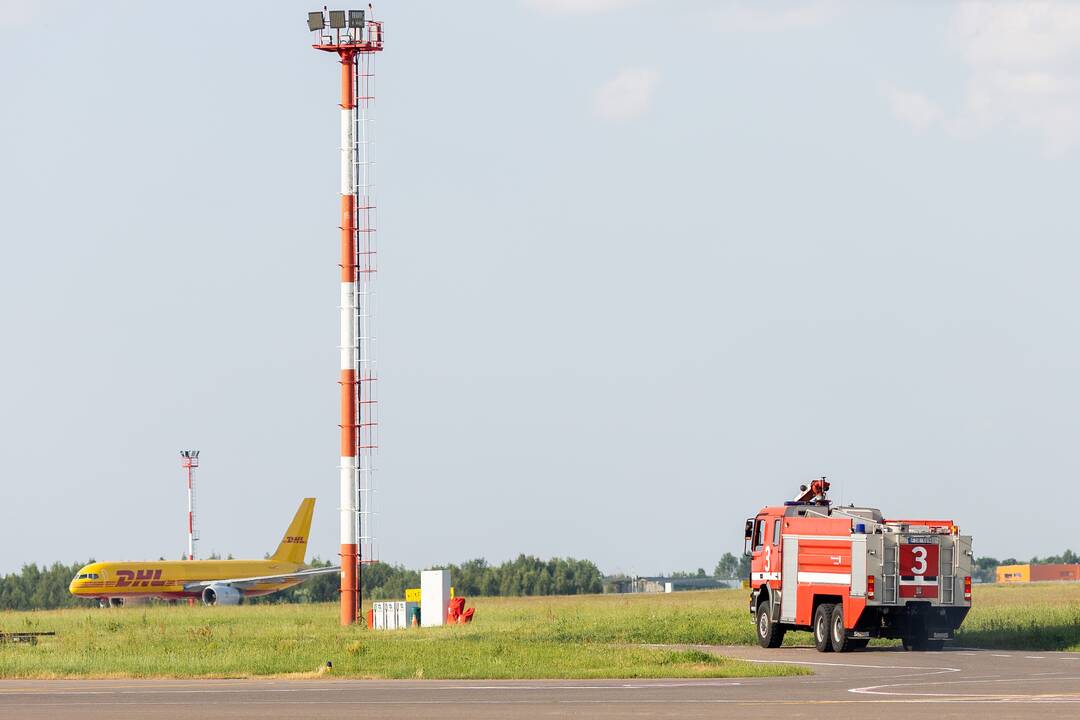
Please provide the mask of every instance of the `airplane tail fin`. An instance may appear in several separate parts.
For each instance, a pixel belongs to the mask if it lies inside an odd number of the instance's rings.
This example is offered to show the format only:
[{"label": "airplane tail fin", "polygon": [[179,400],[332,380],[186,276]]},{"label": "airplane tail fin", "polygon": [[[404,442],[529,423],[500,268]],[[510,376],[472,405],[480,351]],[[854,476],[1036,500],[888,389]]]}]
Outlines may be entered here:
[{"label": "airplane tail fin", "polygon": [[304,498],[277,549],[271,557],[272,560],[297,564],[304,564],[308,539],[313,513],[315,498]]}]

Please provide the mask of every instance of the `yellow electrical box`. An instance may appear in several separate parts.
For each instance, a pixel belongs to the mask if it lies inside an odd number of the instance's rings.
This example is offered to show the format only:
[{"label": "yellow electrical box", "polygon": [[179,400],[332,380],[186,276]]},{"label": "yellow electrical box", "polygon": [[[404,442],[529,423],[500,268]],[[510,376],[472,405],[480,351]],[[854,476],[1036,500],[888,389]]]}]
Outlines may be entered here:
[{"label": "yellow electrical box", "polygon": [[[419,603],[421,600],[421,588],[410,588],[405,590],[405,602],[415,602]],[[450,597],[452,600],[455,596],[455,590],[452,585],[450,588]]]}]

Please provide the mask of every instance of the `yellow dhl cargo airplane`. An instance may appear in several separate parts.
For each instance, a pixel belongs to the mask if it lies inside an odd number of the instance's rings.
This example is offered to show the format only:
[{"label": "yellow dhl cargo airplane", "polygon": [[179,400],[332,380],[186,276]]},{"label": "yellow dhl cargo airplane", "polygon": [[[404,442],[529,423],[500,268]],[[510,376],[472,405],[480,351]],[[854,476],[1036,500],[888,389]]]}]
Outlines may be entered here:
[{"label": "yellow dhl cargo airplane", "polygon": [[81,568],[69,586],[69,591],[76,596],[100,598],[102,606],[117,606],[154,597],[164,599],[201,598],[206,605],[238,605],[244,598],[269,594],[298,584],[316,575],[340,572],[340,567],[304,568],[304,563],[315,498],[305,498],[302,502],[275,553],[267,560],[195,560],[144,562],[95,562]]}]

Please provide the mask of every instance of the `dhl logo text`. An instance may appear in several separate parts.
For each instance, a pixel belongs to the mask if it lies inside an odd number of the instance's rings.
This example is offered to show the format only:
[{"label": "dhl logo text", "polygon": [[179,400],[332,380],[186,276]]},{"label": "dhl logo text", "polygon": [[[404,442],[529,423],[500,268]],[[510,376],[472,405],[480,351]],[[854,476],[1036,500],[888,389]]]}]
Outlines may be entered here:
[{"label": "dhl logo text", "polygon": [[301,544],[305,543],[305,536],[286,536],[283,542],[289,544]]},{"label": "dhl logo text", "polygon": [[122,569],[115,571],[117,576],[116,587],[143,587],[152,586],[157,587],[166,585],[167,581],[161,580],[162,569],[148,569],[135,571]]}]

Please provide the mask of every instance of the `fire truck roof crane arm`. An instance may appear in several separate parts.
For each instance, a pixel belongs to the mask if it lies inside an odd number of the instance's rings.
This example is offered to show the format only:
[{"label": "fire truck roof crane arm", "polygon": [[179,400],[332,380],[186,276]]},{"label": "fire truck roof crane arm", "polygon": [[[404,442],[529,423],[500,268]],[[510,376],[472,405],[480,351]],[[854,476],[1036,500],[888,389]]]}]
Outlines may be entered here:
[{"label": "fire truck roof crane arm", "polygon": [[809,485],[800,485],[800,493],[795,496],[792,501],[794,503],[815,503],[823,505],[829,504],[826,493],[830,488],[830,484],[823,476],[821,479],[812,481]]}]

